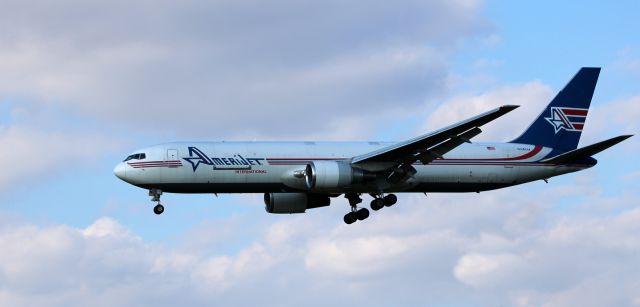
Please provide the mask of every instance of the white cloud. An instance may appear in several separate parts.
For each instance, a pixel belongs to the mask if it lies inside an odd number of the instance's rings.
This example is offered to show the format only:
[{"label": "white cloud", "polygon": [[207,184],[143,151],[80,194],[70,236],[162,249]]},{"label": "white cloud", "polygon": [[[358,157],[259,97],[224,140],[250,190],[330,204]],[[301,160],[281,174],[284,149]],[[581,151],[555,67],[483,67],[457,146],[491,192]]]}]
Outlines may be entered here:
[{"label": "white cloud", "polygon": [[299,137],[329,130],[353,117],[383,118],[387,112],[396,112],[419,106],[426,97],[432,97],[446,90],[447,66],[460,41],[488,32],[490,25],[481,15],[481,1],[422,1],[345,3],[341,1],[325,1],[321,3],[303,3],[288,0],[272,1],[267,5],[258,1],[190,1],[183,3],[148,1],[113,1],[100,3],[66,0],[55,4],[11,1],[4,4],[0,19],[8,30],[0,34],[0,96],[27,96],[72,109],[107,122],[115,121],[139,129],[184,133],[194,137],[289,137],[289,133]]},{"label": "white cloud", "polygon": [[526,266],[526,262],[518,256],[513,254],[508,253],[494,254],[492,255],[473,253],[462,255],[454,269],[454,275],[462,282],[477,287],[490,287],[504,280],[510,280],[512,274],[517,273],[520,267]]},{"label": "white cloud", "polygon": [[[595,105],[590,108],[589,116],[586,123],[584,135],[584,140],[581,141],[582,144],[588,144],[601,141],[607,138],[623,134],[637,134],[640,130],[640,124],[637,122],[640,117],[640,96],[631,96]],[[633,138],[625,142],[628,143],[638,143]]]},{"label": "white cloud", "polygon": [[96,238],[105,237],[128,237],[132,235],[128,230],[114,220],[107,218],[101,218],[91,225],[82,231],[82,234],[87,237],[98,237]]},{"label": "white cloud", "polygon": [[[507,114],[501,118],[482,127],[483,133],[475,139],[482,141],[509,141],[520,135],[542,111],[557,92],[539,81],[533,81],[521,85],[509,86],[501,86],[476,95],[464,94],[456,96],[445,101],[432,111],[420,131],[430,131],[444,127],[456,122],[479,114],[505,104],[521,105],[519,108]],[[615,136],[623,134],[634,134],[640,131],[637,118],[640,118],[640,97],[632,96],[606,102],[592,104],[586,126],[581,139],[581,147],[590,144]],[[626,142],[621,146],[631,146],[630,143],[634,143],[633,139]]]},{"label": "white cloud", "polygon": [[[181,243],[176,247],[147,242],[111,218],[101,218],[83,229],[55,225],[36,226],[23,222],[0,228],[0,304],[15,306],[40,305],[137,305],[143,302],[164,306],[177,304],[204,305],[212,303],[230,305],[260,304],[265,305],[324,305],[350,298],[360,305],[387,305],[393,302],[406,304],[424,302],[425,295],[434,304],[461,301],[492,305],[573,305],[591,301],[606,305],[629,305],[638,300],[636,292],[640,275],[640,268],[634,266],[640,244],[640,211],[633,204],[640,201],[638,194],[619,196],[594,195],[580,199],[581,190],[562,189],[546,193],[550,200],[559,195],[582,203],[574,208],[583,213],[559,215],[551,204],[532,196],[551,189],[548,185],[532,186],[479,194],[430,194],[427,198],[415,196],[402,197],[398,205],[375,212],[369,220],[348,226],[341,224],[340,217],[347,209],[340,204],[299,216],[291,216],[259,227],[248,242],[229,236],[222,242],[214,229],[238,234],[249,220],[256,220],[258,211],[240,219],[243,223],[221,223],[213,220],[209,232],[202,224],[186,234],[180,241],[192,240],[200,244]],[[210,244],[239,246],[230,250],[225,248],[211,249]],[[624,207],[608,208],[610,201],[627,203]],[[594,182],[587,181],[584,185],[595,186]]]},{"label": "white cloud", "polygon": [[520,135],[540,113],[549,102],[555,93],[551,88],[538,81],[533,81],[521,85],[509,86],[501,86],[478,95],[471,95],[467,94],[459,95],[445,101],[433,111],[425,123],[421,131],[430,131],[444,127],[456,122],[482,113],[503,105],[520,105],[519,108],[507,114],[501,118],[482,127],[483,133],[476,138],[477,140],[496,141],[508,141]]},{"label": "white cloud", "polygon": [[[306,266],[312,271],[322,274],[349,276],[367,275],[371,273],[388,270],[409,250],[411,245],[421,241],[416,238],[407,237],[405,238],[396,238],[384,236],[368,236],[370,237],[345,240],[341,240],[334,238],[327,240],[310,241],[308,254],[305,260]],[[375,265],[360,265],[363,263],[375,263]]]}]

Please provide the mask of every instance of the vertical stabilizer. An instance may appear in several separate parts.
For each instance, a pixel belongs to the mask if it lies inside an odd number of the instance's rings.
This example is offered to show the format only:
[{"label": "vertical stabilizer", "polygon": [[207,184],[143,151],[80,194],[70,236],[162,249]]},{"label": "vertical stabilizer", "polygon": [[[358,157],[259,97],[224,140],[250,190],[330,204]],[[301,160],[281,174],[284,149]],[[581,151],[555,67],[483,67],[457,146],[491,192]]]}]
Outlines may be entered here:
[{"label": "vertical stabilizer", "polygon": [[590,67],[583,67],[578,72],[560,92],[555,97],[536,119],[521,136],[511,142],[536,145],[540,145],[553,148],[555,153],[560,153],[576,149],[587,118],[588,112],[597,81],[600,72],[600,68]]}]

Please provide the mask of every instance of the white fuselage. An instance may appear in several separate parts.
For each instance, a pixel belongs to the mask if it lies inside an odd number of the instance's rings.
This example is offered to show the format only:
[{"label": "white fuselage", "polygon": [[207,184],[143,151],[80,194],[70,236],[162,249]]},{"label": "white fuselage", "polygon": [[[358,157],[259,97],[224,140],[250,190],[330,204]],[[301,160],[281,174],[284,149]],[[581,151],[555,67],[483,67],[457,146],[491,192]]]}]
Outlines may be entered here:
[{"label": "white fuselage", "polygon": [[[311,161],[348,161],[353,157],[394,144],[390,142],[175,142],[149,147],[135,152],[144,154],[144,159],[133,159],[120,163],[114,171],[118,177],[134,185],[148,189],[159,189],[166,192],[187,193],[255,193],[308,191],[301,173]],[[414,163],[417,173],[408,180],[400,184],[390,184],[381,177],[365,184],[357,184],[339,188],[312,192],[332,193],[339,194],[349,192],[365,193],[394,192],[474,192],[494,189],[547,178],[587,168],[594,165],[559,165],[543,163],[539,161],[550,153],[550,148],[524,144],[502,143],[474,143],[464,144],[426,165]],[[359,166],[366,170],[376,171],[390,166],[383,163],[370,163]]]}]

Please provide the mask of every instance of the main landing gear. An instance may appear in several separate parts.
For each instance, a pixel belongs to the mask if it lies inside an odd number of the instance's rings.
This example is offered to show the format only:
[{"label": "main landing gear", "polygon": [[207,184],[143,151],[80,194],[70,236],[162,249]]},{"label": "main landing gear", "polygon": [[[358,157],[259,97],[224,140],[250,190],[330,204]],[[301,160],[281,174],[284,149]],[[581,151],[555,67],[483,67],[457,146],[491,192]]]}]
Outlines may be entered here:
[{"label": "main landing gear", "polygon": [[389,194],[385,196],[384,197],[382,193],[378,195],[371,195],[375,198],[371,201],[370,206],[372,210],[377,211],[381,209],[386,206],[387,207],[393,206],[397,201],[397,198],[395,194]]},{"label": "main landing gear", "polygon": [[156,206],[154,206],[153,211],[156,215],[161,215],[164,211],[164,207],[160,202],[160,196],[162,195],[162,191],[158,189],[153,189],[149,190],[149,196],[153,197],[152,198],[151,201],[156,202]]},{"label": "main landing gear", "polygon": [[[344,217],[344,222],[347,224],[351,224],[359,220],[363,220],[369,217],[370,213],[368,209],[364,208],[358,208],[357,205],[362,202],[362,198],[358,194],[354,193],[348,193],[344,195],[349,201],[351,208],[351,212],[347,213]],[[389,194],[385,196],[382,194],[371,194],[374,198],[371,202],[370,206],[372,210],[377,211],[384,207],[389,207],[393,205],[397,202],[397,197],[393,194]]]},{"label": "main landing gear", "polygon": [[369,210],[365,208],[358,209],[357,205],[363,201],[358,194],[353,193],[349,193],[344,196],[349,200],[351,208],[351,212],[347,213],[344,217],[344,222],[347,224],[351,224],[359,220],[363,220],[369,217]]}]

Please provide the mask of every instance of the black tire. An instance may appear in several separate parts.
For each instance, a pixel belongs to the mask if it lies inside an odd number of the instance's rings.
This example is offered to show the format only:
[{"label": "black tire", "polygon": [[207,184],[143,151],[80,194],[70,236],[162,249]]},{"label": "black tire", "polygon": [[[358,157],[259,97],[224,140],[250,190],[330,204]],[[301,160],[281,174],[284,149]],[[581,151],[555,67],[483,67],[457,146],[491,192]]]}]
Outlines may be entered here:
[{"label": "black tire", "polygon": [[379,198],[374,198],[376,199],[372,200],[370,205],[372,210],[377,211],[384,207],[385,205],[383,199]]},{"label": "black tire", "polygon": [[164,206],[160,204],[156,205],[153,209],[154,213],[157,215],[159,215],[163,213],[164,211]]},{"label": "black tire", "polygon": [[358,220],[358,219],[355,213],[353,212],[348,212],[344,217],[344,222],[347,224],[351,224]]},{"label": "black tire", "polygon": [[394,194],[388,194],[383,198],[384,202],[384,205],[388,207],[394,205],[397,201],[397,196]]},{"label": "black tire", "polygon": [[368,209],[364,208],[362,208],[357,211],[356,210],[356,215],[358,220],[363,220],[369,217],[370,214]]}]

